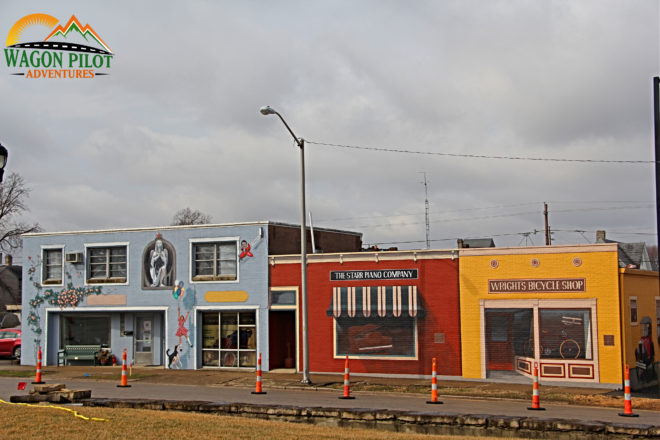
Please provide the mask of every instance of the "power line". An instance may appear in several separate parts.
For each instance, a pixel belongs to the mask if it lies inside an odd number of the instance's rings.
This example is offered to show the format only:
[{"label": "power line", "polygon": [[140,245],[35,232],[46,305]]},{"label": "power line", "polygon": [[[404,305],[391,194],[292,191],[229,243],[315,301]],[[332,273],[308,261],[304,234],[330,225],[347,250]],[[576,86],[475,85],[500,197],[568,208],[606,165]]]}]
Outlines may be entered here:
[{"label": "power line", "polygon": [[567,162],[582,163],[603,163],[626,164],[655,164],[657,161],[649,160],[613,160],[591,159],[577,159],[555,158],[526,157],[518,156],[503,156],[485,155],[450,153],[417,151],[401,148],[367,147],[363,146],[325,143],[306,140],[307,143],[316,145],[342,148],[384,152],[409,154],[441,156],[463,158],[489,159],[508,160],[533,161]]}]

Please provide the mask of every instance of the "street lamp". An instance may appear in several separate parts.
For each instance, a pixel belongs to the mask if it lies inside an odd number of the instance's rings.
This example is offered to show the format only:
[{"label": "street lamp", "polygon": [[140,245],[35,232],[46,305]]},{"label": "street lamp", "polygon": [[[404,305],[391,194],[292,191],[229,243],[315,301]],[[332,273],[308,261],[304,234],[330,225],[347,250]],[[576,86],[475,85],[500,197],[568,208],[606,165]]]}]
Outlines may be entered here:
[{"label": "street lamp", "polygon": [[6,166],[8,155],[8,151],[1,143],[0,146],[0,183],[2,182],[4,171],[5,166]]},{"label": "street lamp", "polygon": [[309,373],[309,358],[308,335],[307,302],[307,290],[306,231],[305,183],[304,148],[304,139],[296,136],[282,116],[270,106],[265,106],[260,108],[261,115],[277,115],[291,134],[300,150],[301,172],[301,287],[302,291],[301,300],[302,325],[303,376],[302,383],[307,384],[311,384]]}]

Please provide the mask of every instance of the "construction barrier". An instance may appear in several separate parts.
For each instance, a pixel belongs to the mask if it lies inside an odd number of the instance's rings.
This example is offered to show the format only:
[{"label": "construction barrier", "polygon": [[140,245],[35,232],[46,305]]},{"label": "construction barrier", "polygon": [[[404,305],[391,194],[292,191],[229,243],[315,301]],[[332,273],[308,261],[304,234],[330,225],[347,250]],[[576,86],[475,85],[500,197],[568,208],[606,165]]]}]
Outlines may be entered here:
[{"label": "construction barrier", "polygon": [[545,410],[545,408],[540,407],[539,384],[538,380],[539,376],[538,366],[539,365],[535,364],[534,369],[533,386],[532,403],[532,407],[528,407],[527,410]]},{"label": "construction barrier", "polygon": [[626,364],[625,368],[624,399],[624,412],[617,415],[627,417],[638,417],[639,415],[632,412],[630,380],[629,365]]},{"label": "construction barrier", "polygon": [[344,392],[343,396],[340,396],[339,399],[353,399],[356,397],[351,396],[350,393],[350,379],[349,360],[347,355],[345,361],[344,384]]},{"label": "construction barrier", "polygon": [[131,385],[128,385],[127,380],[127,356],[126,349],[123,350],[122,361],[122,366],[121,381],[120,385],[117,385],[117,387],[131,387]]},{"label": "construction barrier", "polygon": [[265,394],[267,393],[262,390],[262,370],[261,366],[262,364],[261,357],[261,353],[259,353],[257,365],[256,390],[251,393],[254,394]]},{"label": "construction barrier", "polygon": [[42,381],[42,374],[41,370],[42,362],[42,351],[40,346],[39,345],[38,353],[37,366],[35,380],[32,384],[43,384],[46,383]]},{"label": "construction barrier", "polygon": [[432,380],[431,395],[431,399],[430,401],[426,401],[427,404],[442,404],[443,402],[442,401],[438,401],[437,388],[437,375],[436,362],[436,358],[433,358],[432,363]]}]

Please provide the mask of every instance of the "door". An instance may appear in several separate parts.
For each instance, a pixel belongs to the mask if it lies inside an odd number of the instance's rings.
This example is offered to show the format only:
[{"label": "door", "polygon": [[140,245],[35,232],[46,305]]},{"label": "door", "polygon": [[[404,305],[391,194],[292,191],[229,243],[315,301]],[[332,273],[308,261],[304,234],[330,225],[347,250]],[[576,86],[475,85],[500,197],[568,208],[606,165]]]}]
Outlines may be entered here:
[{"label": "door", "polygon": [[290,369],[295,367],[296,346],[295,341],[295,310],[288,311],[286,310],[271,310],[269,314],[269,357],[270,361],[269,366],[270,370],[281,368],[285,368]]},{"label": "door", "polygon": [[134,360],[136,365],[149,365],[153,363],[153,315],[136,315],[135,322],[134,350],[135,356]]},{"label": "door", "polygon": [[512,314],[508,312],[486,312],[486,338],[487,370],[513,370],[513,359],[512,326]]}]

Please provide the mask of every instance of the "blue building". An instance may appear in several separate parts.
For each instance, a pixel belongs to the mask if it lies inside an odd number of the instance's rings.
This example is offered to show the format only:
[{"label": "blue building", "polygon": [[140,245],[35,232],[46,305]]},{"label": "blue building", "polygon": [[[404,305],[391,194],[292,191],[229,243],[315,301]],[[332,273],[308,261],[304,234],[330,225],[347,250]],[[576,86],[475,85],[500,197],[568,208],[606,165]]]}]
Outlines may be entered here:
[{"label": "blue building", "polygon": [[[27,234],[23,236],[23,350],[21,364],[35,366],[40,346],[44,365],[57,365],[59,351],[75,345],[100,345],[107,354],[120,358],[125,348],[129,361],[137,365],[163,365],[170,368],[196,369],[204,367],[255,368],[259,352],[268,366],[270,297],[268,267],[268,254],[294,254],[300,251],[299,226],[270,222],[246,223]],[[361,234],[327,229],[314,229],[315,246],[326,252],[361,250]],[[295,311],[290,317],[298,329],[297,294],[291,304],[283,305]],[[311,233],[306,243],[311,252]],[[279,301],[274,310],[279,311],[283,306]],[[299,346],[296,335],[295,347]]]}]

